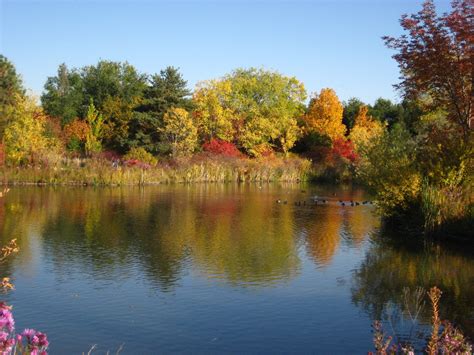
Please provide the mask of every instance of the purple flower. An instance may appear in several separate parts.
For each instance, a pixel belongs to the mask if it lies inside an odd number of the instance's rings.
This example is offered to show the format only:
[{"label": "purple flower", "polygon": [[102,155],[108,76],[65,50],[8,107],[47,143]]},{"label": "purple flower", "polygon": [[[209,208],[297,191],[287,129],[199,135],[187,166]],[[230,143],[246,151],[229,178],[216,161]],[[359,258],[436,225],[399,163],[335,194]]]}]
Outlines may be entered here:
[{"label": "purple flower", "polygon": [[6,341],[9,335],[9,333],[2,331],[0,331],[0,342],[2,342]]},{"label": "purple flower", "polygon": [[0,302],[0,330],[2,330],[6,327],[11,333],[14,329],[14,321],[13,316],[11,312],[11,306],[7,306],[4,302]]},{"label": "purple flower", "polygon": [[6,332],[2,331],[0,333],[0,353],[3,355],[7,355],[11,354],[12,349],[15,344],[15,339],[13,338],[8,338],[10,334]]},{"label": "purple flower", "polygon": [[33,337],[36,333],[36,330],[32,329],[25,329],[21,334],[21,335],[26,337],[29,338]]},{"label": "purple flower", "polygon": [[46,334],[36,330],[32,329],[26,329],[22,332],[22,336],[26,337],[27,344],[26,345],[31,354],[47,354],[46,350],[49,344]]}]

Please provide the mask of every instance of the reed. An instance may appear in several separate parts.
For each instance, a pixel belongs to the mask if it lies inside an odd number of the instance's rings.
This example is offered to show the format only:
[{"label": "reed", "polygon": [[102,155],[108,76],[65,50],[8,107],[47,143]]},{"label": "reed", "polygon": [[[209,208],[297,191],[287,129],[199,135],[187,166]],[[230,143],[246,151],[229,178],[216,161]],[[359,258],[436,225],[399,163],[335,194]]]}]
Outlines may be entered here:
[{"label": "reed", "polygon": [[115,165],[110,161],[102,159],[92,159],[66,158],[60,159],[53,164],[43,164],[35,166],[13,167],[4,167],[1,171],[1,180],[3,184],[42,184],[65,185],[105,185],[109,186],[122,185],[139,185],[177,183],[216,182],[259,182],[282,181],[294,182],[307,180],[311,169],[311,162],[295,157],[288,158],[282,157],[274,157],[267,159],[249,159],[206,156],[196,156],[171,160],[164,160],[153,166],[142,164],[130,167],[125,164]]},{"label": "reed", "polygon": [[442,188],[425,184],[421,190],[421,203],[424,220],[424,227],[426,232],[430,234],[445,234],[450,231],[460,235],[467,234],[462,231],[472,231],[474,216],[474,201],[471,188],[461,185],[452,187],[450,186]]}]

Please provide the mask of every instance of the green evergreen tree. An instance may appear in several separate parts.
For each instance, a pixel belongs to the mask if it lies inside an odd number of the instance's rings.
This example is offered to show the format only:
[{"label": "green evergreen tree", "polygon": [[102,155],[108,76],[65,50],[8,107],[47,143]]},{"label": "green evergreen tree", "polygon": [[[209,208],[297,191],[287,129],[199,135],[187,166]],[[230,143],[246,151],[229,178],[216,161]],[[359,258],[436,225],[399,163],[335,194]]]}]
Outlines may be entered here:
[{"label": "green evergreen tree", "polygon": [[10,119],[12,111],[18,103],[18,99],[20,99],[25,95],[20,76],[18,75],[14,66],[6,57],[0,54],[0,137],[2,137],[5,129]]},{"label": "green evergreen tree", "polygon": [[362,101],[357,98],[353,97],[348,100],[348,101],[343,103],[344,110],[343,111],[343,123],[350,131],[353,127],[355,122],[355,119],[359,113],[360,107],[366,105]]},{"label": "green evergreen tree", "polygon": [[190,98],[191,93],[187,86],[187,81],[185,81],[177,68],[171,67],[167,68],[152,76],[149,81],[149,85],[145,91],[142,103],[137,109],[131,122],[130,137],[133,146],[142,146],[148,151],[155,153],[159,152],[161,149],[159,130],[162,128],[164,115],[172,108],[180,108],[190,111],[192,108],[192,102]]}]

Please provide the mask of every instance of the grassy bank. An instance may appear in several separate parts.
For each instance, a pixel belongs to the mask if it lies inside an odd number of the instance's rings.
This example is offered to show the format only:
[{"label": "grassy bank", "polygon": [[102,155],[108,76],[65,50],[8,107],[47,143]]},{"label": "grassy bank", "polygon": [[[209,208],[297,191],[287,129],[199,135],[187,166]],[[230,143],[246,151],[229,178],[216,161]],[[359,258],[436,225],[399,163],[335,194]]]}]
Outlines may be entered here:
[{"label": "grassy bank", "polygon": [[61,158],[52,163],[25,166],[21,167],[2,167],[1,172],[2,184],[46,184],[69,185],[139,185],[173,183],[210,182],[259,182],[282,181],[294,182],[307,180],[312,166],[309,161],[295,157],[288,158],[274,157],[264,159],[230,158],[208,155],[162,161],[152,166],[140,163],[130,164],[122,162],[117,164],[105,159],[95,159]]}]

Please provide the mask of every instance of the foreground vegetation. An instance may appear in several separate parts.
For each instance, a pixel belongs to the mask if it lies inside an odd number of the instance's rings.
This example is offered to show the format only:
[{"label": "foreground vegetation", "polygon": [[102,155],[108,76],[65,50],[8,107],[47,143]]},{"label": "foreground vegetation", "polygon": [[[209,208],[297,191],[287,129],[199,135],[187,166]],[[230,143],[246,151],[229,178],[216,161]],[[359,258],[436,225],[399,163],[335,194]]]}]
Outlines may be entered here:
[{"label": "foreground vegetation", "polygon": [[237,69],[222,78],[200,82],[192,93],[177,68],[169,67],[154,75],[140,73],[129,63],[101,61],[94,65],[70,70],[64,63],[59,67],[57,75],[47,79],[40,106],[25,91],[12,63],[0,55],[0,134],[1,138],[0,159],[3,183],[33,183],[113,185],[179,182],[234,181],[297,181],[312,178],[332,181],[353,180],[368,186],[376,194],[379,211],[389,219],[420,220],[426,232],[453,236],[474,229],[472,109],[473,105],[473,67],[472,24],[473,10],[469,0],[453,1],[451,12],[438,17],[432,0],[426,0],[420,13],[402,17],[401,24],[407,34],[397,38],[385,37],[387,46],[395,50],[402,77],[398,87],[404,99],[399,105],[380,98],[371,106],[355,98],[342,103],[333,90],[327,87],[314,95],[306,106],[307,92],[298,79],[262,69]]},{"label": "foreground vegetation", "polygon": [[[15,333],[15,323],[12,312],[12,307],[3,302],[0,302],[0,353],[7,355],[14,354],[37,355],[37,354],[46,355],[49,344],[46,334],[34,329],[24,329],[24,331],[18,334]],[[7,258],[19,251],[15,238],[0,249],[0,263],[4,262]],[[10,277],[3,277],[0,286],[0,291],[7,292],[15,288],[10,282]],[[2,191],[4,192],[0,192],[0,200],[4,194],[7,190]]]},{"label": "foreground vegetation", "polygon": [[[427,341],[423,352],[431,355],[440,354],[472,354],[472,346],[462,332],[454,326],[448,321],[441,321],[439,313],[440,302],[442,291],[436,287],[432,287],[427,293],[431,307],[431,326],[432,330]],[[386,336],[381,321],[375,321],[373,325],[373,330],[374,336],[373,340],[375,349],[377,355],[396,354],[415,354],[415,348],[413,344],[407,341],[397,343],[395,340],[396,335],[390,336]],[[405,307],[405,311],[414,325],[417,325],[418,317],[424,306],[424,297],[425,290],[419,288],[412,292],[408,289],[404,289]],[[374,354],[370,351],[369,354]]]}]

